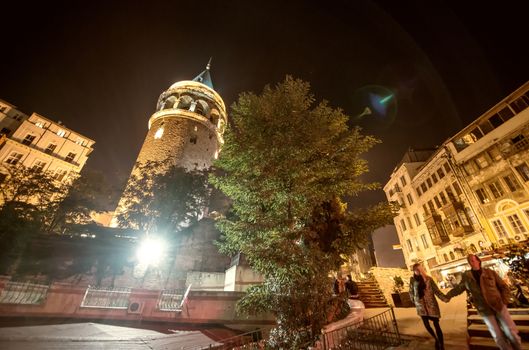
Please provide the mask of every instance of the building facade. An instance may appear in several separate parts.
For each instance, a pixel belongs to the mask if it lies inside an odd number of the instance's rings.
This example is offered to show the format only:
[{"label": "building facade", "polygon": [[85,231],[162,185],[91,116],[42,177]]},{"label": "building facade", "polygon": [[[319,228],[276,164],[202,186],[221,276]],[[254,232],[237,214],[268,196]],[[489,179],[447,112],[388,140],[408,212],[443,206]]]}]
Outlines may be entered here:
[{"label": "building facade", "polygon": [[418,156],[415,151],[409,151],[393,172],[384,189],[389,202],[399,202],[401,209],[394,219],[406,264],[410,268],[415,262],[423,261],[430,272],[438,280],[448,280],[458,277],[466,268],[466,255],[488,250],[492,247],[499,246],[527,239],[529,227],[529,111],[529,82],[521,87],[440,146]]},{"label": "building facade", "polygon": [[0,163],[8,165],[22,165],[47,171],[53,174],[54,178],[59,181],[66,181],[72,174],[77,174],[81,171],[93,149],[94,141],[66,127],[60,122],[54,122],[34,112],[29,116],[19,110],[14,106],[0,99]]}]

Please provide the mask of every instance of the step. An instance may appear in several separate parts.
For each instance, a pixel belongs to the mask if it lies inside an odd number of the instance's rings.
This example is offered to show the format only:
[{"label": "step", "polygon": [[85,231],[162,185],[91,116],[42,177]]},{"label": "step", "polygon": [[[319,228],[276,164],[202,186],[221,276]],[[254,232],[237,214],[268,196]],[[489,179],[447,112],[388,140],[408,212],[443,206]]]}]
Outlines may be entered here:
[{"label": "step", "polygon": [[[476,337],[471,337],[469,340],[469,350],[479,350],[498,349],[493,339],[492,338]],[[521,349],[524,350],[529,350],[529,343],[523,342],[522,341]]]},{"label": "step", "polygon": [[[516,314],[512,315],[511,316],[516,325],[529,325],[529,315],[525,315]],[[484,324],[484,322],[483,318],[479,315],[471,315],[467,317],[468,322],[474,324]]]},{"label": "step", "polygon": [[[468,332],[469,336],[474,337],[474,336],[481,337],[490,337],[490,333],[486,325],[484,324],[472,324],[468,326]],[[521,325],[523,326],[517,326],[518,331],[520,336],[524,341],[528,341],[529,339],[529,326],[525,325]]]},{"label": "step", "polygon": [[[529,308],[508,308],[510,314],[513,315],[529,315]],[[477,309],[473,308],[469,308],[467,312],[468,315],[474,315],[478,314]]]}]

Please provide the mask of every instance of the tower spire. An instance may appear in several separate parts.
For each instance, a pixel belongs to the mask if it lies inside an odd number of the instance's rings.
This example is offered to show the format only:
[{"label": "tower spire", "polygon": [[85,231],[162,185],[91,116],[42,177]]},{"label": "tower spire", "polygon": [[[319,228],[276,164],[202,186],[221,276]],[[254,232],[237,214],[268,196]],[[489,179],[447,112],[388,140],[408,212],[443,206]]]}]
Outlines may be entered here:
[{"label": "tower spire", "polygon": [[214,89],[213,86],[210,74],[210,71],[212,58],[211,56],[206,66],[206,69],[193,79],[193,81],[199,82],[211,88],[212,89]]}]

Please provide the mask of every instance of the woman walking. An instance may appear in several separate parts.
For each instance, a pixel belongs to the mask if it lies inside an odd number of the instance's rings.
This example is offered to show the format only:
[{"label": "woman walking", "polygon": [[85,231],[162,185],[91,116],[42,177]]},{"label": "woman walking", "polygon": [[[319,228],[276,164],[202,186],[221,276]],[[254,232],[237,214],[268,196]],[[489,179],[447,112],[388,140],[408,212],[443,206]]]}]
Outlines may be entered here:
[{"label": "woman walking", "polygon": [[[439,306],[435,297],[436,296],[444,302],[448,302],[449,300],[439,289],[431,277],[426,274],[426,272],[421,264],[417,263],[413,265],[413,275],[410,280],[410,296],[416,307],[418,315],[421,317],[426,329],[435,339],[435,350],[444,350],[444,343],[443,334],[439,324],[440,314]],[[430,322],[433,322],[435,333],[432,328]]]}]

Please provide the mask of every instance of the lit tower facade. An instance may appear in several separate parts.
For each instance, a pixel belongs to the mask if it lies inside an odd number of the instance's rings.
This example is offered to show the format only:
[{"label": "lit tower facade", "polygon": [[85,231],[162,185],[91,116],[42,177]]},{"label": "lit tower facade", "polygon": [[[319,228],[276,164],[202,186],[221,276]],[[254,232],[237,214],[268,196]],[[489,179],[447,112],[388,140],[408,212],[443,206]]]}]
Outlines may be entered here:
[{"label": "lit tower facade", "polygon": [[189,170],[196,169],[208,169],[217,157],[223,142],[223,134],[227,120],[226,110],[223,100],[213,88],[208,64],[205,70],[191,81],[180,81],[173,84],[159,96],[156,111],[149,120],[148,126],[149,130],[137,159],[138,164],[148,161],[160,161],[168,165],[178,165]]},{"label": "lit tower facade", "polygon": [[[223,142],[223,134],[227,121],[227,115],[224,103],[220,96],[213,88],[210,72],[210,63],[208,63],[205,70],[192,80],[177,81],[159,96],[155,113],[149,118],[147,135],[137,158],[136,164],[144,163],[148,161],[156,161],[167,167],[175,165],[191,170],[196,169],[200,170],[209,168],[217,157]],[[115,215],[126,210],[122,197],[116,210]],[[118,226],[115,218],[111,225]],[[137,170],[136,165],[131,172],[133,173]]]}]

